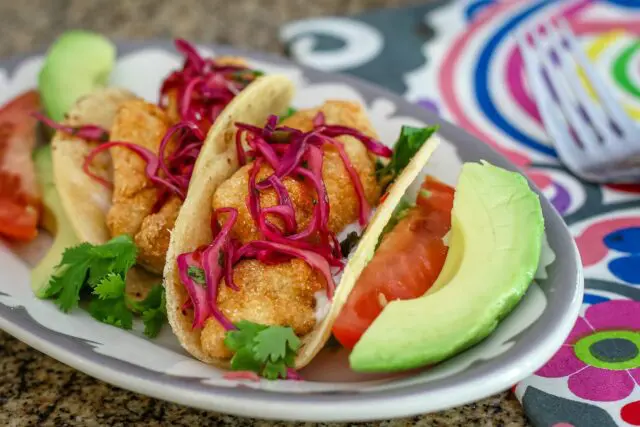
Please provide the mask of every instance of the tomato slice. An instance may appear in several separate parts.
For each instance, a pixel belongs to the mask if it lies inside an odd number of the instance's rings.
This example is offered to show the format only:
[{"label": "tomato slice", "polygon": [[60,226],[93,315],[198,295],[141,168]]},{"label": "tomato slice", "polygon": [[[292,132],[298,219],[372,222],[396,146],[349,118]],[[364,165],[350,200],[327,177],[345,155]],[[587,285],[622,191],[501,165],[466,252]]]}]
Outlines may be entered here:
[{"label": "tomato slice", "polygon": [[353,348],[362,335],[380,313],[388,302],[397,299],[412,299],[423,295],[434,283],[443,267],[448,249],[442,240],[451,227],[451,211],[454,189],[428,176],[423,185],[430,193],[429,197],[423,196],[416,207],[412,208],[383,239],[373,258],[362,272],[335,323],[332,331],[337,340],[346,348]]},{"label": "tomato slice", "polygon": [[4,235],[11,238],[19,240],[31,240],[37,236],[38,212],[32,206],[26,205],[20,205],[11,200],[4,199],[0,199],[0,234]]},{"label": "tomato slice", "polygon": [[454,193],[454,189],[436,178],[431,176],[427,176],[421,187],[421,189],[416,200],[417,204],[431,210],[437,210],[445,212],[451,212],[453,205]]},{"label": "tomato slice", "polygon": [[30,114],[40,109],[40,100],[37,92],[32,90],[22,94],[8,103],[0,109],[0,234],[13,239],[24,240],[31,240],[36,236],[40,205],[40,197],[35,174],[35,167],[32,160],[32,152],[36,143],[36,136],[37,120]]}]

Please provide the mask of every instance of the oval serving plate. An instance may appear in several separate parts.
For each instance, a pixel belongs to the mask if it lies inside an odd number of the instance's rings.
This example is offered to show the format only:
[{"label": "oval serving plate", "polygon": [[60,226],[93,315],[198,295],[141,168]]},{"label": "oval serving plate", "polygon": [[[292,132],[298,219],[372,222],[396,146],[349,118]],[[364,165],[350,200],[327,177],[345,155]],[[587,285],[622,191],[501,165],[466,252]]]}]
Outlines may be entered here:
[{"label": "oval serving plate", "polygon": [[[518,306],[489,338],[463,353],[431,369],[393,375],[359,375],[349,370],[346,351],[327,348],[301,373],[306,381],[242,382],[223,379],[221,372],[194,359],[183,351],[167,326],[156,340],[145,339],[138,324],[131,333],[95,321],[81,309],[69,315],[61,313],[52,302],[34,298],[29,283],[28,255],[34,248],[10,247],[0,242],[0,328],[48,355],[83,372],[115,385],[151,396],[195,407],[244,416],[283,420],[338,421],[370,420],[407,416],[439,410],[473,401],[507,389],[542,366],[561,345],[576,319],[582,298],[583,280],[577,249],[563,221],[545,198],[541,196],[548,240],[555,257]],[[245,56],[256,69],[288,75],[297,87],[294,107],[310,107],[332,98],[357,100],[367,107],[370,118],[384,143],[392,144],[402,125],[421,125],[439,123],[442,143],[423,173],[430,173],[450,184],[455,184],[462,162],[483,159],[503,168],[515,170],[514,166],[486,145],[459,128],[385,90],[343,75],[330,74],[299,66],[278,57],[222,47],[200,47],[204,54],[223,54]],[[161,79],[182,62],[170,42],[120,43],[117,63],[110,84],[127,88],[155,103]],[[36,55],[0,61],[0,105],[21,91],[34,87],[43,57]],[[418,180],[409,191],[417,191]]]}]

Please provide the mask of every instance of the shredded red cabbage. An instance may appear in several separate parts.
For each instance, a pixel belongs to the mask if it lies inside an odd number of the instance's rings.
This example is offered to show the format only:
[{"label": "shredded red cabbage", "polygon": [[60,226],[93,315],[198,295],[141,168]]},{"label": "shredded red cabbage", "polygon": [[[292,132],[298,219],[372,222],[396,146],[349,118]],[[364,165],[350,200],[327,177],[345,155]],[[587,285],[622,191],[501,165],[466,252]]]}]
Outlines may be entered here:
[{"label": "shredded red cabbage", "polygon": [[189,274],[189,267],[202,268],[202,264],[194,258],[194,252],[179,255],[177,258],[177,263],[179,275],[181,281],[185,287],[189,296],[189,300],[183,305],[182,309],[194,308],[192,328],[202,328],[205,322],[212,314],[212,309],[207,300],[207,292],[204,286],[195,282],[195,281]]},{"label": "shredded red cabbage", "polygon": [[49,127],[90,141],[101,142],[105,142],[109,140],[109,132],[99,126],[95,125],[70,126],[57,123],[40,112],[35,112],[31,114],[37,119]]},{"label": "shredded red cabbage", "polygon": [[196,122],[205,133],[227,104],[241,91],[257,77],[262,74],[245,67],[233,65],[223,65],[210,58],[202,58],[193,45],[182,39],[176,39],[175,44],[176,48],[185,58],[182,68],[171,73],[164,81],[160,91],[160,106],[167,108],[170,102],[170,96],[176,96],[177,109],[182,121]]},{"label": "shredded red cabbage", "polygon": [[160,167],[160,162],[158,156],[148,149],[133,143],[126,142],[112,141],[101,145],[93,149],[86,157],[83,165],[83,169],[86,174],[110,188],[110,183],[99,176],[90,171],[90,166],[95,157],[101,152],[116,146],[127,148],[136,154],[146,162],[145,173],[153,183],[168,189],[183,198],[185,196],[181,188],[177,186],[169,180],[160,177],[158,172]]},{"label": "shredded red cabbage", "polygon": [[229,380],[244,380],[256,382],[260,382],[260,376],[256,373],[252,371],[228,371],[223,374],[223,378]]},{"label": "shredded red cabbage", "polygon": [[[359,223],[365,227],[370,211],[359,176],[341,143],[334,138],[347,135],[357,138],[373,153],[386,157],[391,157],[391,150],[355,129],[342,126],[326,125],[324,115],[320,113],[313,118],[314,129],[306,132],[283,126],[277,127],[278,120],[277,116],[270,116],[264,128],[237,122],[236,147],[240,163],[245,164],[250,156],[255,158],[249,170],[247,207],[263,239],[242,244],[228,236],[237,216],[237,210],[229,208],[223,211],[232,215],[218,232],[215,218],[224,210],[217,210],[212,217],[212,226],[217,234],[213,242],[205,251],[203,266],[207,279],[209,312],[219,320],[216,297],[220,279],[224,277],[227,285],[236,290],[232,272],[234,265],[244,259],[255,259],[267,264],[279,263],[298,257],[322,274],[326,283],[327,297],[332,298],[335,287],[331,268],[343,269],[344,262],[337,237],[329,228],[330,205],[322,173],[324,157],[323,147],[330,146],[336,149],[347,171],[359,201]],[[312,216],[306,228],[299,231],[295,216],[295,209],[283,180],[287,177],[303,180],[310,185],[314,195],[314,207]],[[271,188],[277,193],[277,205],[266,208],[260,207],[260,193]],[[270,176],[258,182],[257,178],[264,165],[269,165],[274,171]],[[279,218],[283,224],[282,228],[271,223],[270,218]],[[294,370],[288,373],[288,378],[298,378]],[[222,318],[221,324],[226,327],[231,323]]]}]

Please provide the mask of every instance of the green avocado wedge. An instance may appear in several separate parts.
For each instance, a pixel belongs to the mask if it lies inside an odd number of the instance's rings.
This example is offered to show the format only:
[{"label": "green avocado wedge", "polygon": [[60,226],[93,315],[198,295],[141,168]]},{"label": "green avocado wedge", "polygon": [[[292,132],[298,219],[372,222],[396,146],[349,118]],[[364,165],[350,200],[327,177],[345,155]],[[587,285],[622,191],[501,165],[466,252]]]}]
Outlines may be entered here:
[{"label": "green avocado wedge", "polygon": [[79,30],[71,30],[61,35],[52,45],[47,53],[43,67],[40,72],[38,79],[38,87],[47,115],[56,122],[62,121],[65,114],[78,98],[106,85],[114,65],[116,54],[116,48],[107,38],[95,33]]},{"label": "green avocado wedge", "polygon": [[34,294],[40,298],[44,297],[51,277],[55,268],[58,264],[65,249],[75,246],[80,242],[76,236],[61,204],[59,196],[53,180],[53,169],[51,153],[51,146],[47,145],[37,149],[34,154],[34,159],[37,179],[43,196],[43,215],[45,228],[54,235],[54,242],[45,256],[31,271],[31,284]]},{"label": "green avocado wedge", "polygon": [[524,176],[484,163],[464,163],[454,198],[449,252],[442,271],[433,287],[424,296],[410,300],[398,300],[390,302],[357,343],[349,357],[351,369],[362,372],[389,372],[413,369],[442,361],[455,355],[486,338],[520,301],[533,279],[539,261],[544,230],[544,221],[538,195],[530,189]]}]

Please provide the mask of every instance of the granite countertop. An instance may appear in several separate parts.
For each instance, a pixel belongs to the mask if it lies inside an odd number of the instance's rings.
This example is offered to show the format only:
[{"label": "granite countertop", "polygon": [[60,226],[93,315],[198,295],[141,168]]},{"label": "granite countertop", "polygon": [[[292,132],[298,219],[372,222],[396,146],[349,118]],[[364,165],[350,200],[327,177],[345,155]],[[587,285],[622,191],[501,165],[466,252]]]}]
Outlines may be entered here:
[{"label": "granite countertop", "polygon": [[[69,28],[87,28],[121,39],[165,38],[182,37],[200,42],[213,42],[266,51],[282,52],[276,36],[282,22],[312,16],[356,13],[371,8],[413,4],[416,0],[252,0],[139,0],[135,1],[117,0],[50,0],[46,1],[28,0],[13,1],[1,0],[0,8],[0,56],[20,54],[48,45],[57,34]],[[181,425],[243,425],[277,426],[304,425],[293,423],[278,423],[233,417],[194,409],[150,398],[115,387],[94,379],[48,357],[0,331],[0,426],[46,425],[85,426],[139,425],[144,426]],[[526,420],[519,404],[509,393],[503,393],[475,403],[429,415],[365,425],[382,425],[396,427],[413,425],[428,426],[526,426]]]}]

